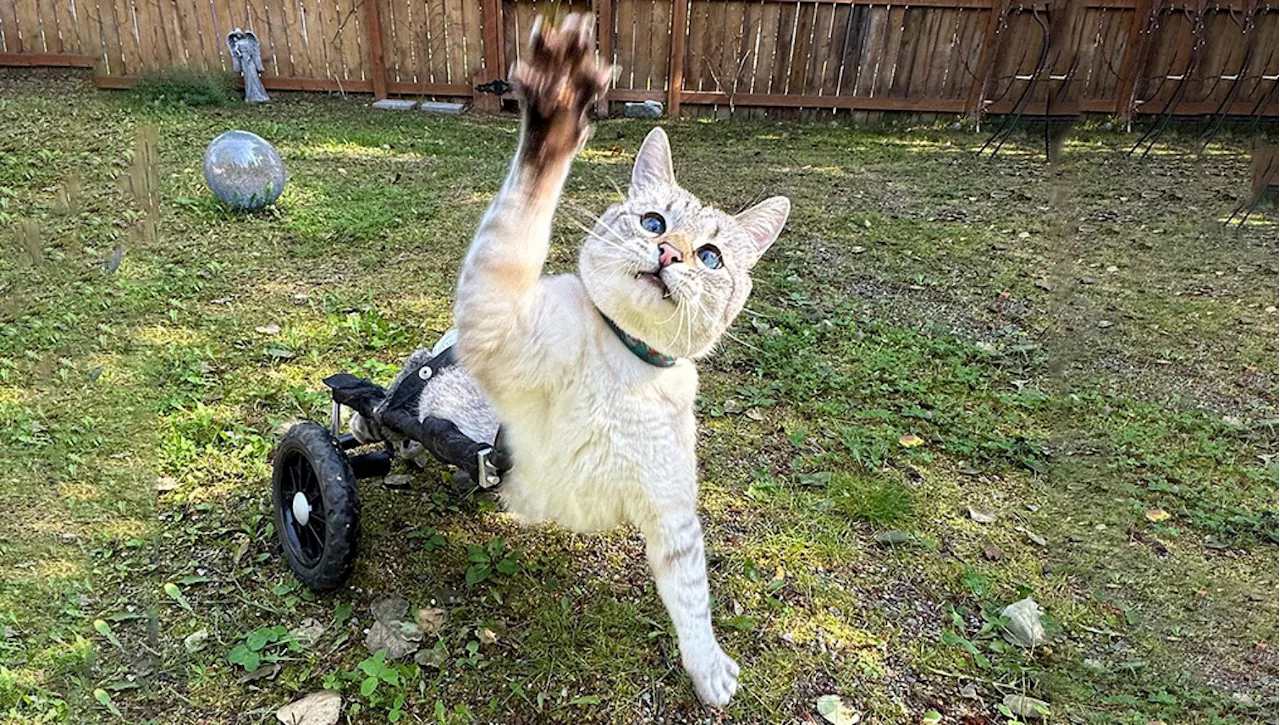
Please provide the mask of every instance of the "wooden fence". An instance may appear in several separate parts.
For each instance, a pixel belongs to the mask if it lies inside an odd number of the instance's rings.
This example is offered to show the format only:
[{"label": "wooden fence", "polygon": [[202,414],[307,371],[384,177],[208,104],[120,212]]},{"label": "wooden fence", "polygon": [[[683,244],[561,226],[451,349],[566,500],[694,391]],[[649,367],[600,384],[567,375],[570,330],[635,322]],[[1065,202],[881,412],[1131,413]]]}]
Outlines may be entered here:
[{"label": "wooden fence", "polygon": [[127,87],[147,71],[175,66],[230,70],[225,35],[235,27],[253,30],[262,43],[267,89],[330,91],[471,98],[479,108],[497,109],[499,98],[476,90],[477,85],[504,78],[539,12],[593,11],[600,22],[599,52],[619,66],[621,74],[607,101],[661,100],[673,116],[690,105],[695,113],[720,113],[759,108],[970,114],[1018,112],[1029,115],[1069,116],[1078,114],[1277,115],[1277,9],[1272,0],[567,0],[187,0],[0,0],[0,65],[53,65],[91,67],[102,87]]}]

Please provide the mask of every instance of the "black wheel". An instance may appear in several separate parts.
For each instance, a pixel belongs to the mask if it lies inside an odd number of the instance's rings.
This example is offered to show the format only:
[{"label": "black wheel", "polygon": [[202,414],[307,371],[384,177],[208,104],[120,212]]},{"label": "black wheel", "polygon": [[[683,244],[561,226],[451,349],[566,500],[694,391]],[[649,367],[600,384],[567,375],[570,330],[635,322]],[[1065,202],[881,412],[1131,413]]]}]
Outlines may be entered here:
[{"label": "black wheel", "polygon": [[356,555],[359,526],[359,511],[354,474],[338,443],[324,427],[313,422],[305,422],[292,426],[276,449],[272,480],[275,528],[289,566],[301,582],[314,591],[330,590],[340,585],[351,572]]}]

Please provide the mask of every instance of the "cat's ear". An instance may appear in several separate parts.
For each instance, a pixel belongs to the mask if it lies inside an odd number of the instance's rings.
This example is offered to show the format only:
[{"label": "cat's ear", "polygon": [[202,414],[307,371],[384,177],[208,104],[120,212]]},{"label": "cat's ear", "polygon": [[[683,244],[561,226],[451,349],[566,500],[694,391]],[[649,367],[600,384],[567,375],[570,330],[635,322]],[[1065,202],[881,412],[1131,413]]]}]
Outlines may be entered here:
[{"label": "cat's ear", "polygon": [[776,196],[765,200],[735,216],[736,220],[756,244],[757,251],[752,263],[759,259],[774,242],[780,234],[789,215],[791,206],[789,198],[781,196]]},{"label": "cat's ear", "polygon": [[659,126],[650,131],[637,154],[631,180],[632,191],[648,187],[667,187],[675,185],[670,149],[667,135]]}]

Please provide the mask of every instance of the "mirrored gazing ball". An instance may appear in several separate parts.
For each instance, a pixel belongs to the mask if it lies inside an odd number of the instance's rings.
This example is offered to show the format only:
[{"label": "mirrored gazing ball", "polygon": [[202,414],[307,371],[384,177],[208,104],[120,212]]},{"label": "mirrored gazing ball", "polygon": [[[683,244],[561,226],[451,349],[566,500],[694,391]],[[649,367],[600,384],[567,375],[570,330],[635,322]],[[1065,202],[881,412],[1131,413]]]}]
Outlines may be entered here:
[{"label": "mirrored gazing ball", "polygon": [[205,153],[204,174],[207,185],[216,197],[236,210],[257,210],[275,202],[283,191],[287,177],[282,159],[271,144],[253,133],[232,129],[216,137],[209,145]]}]

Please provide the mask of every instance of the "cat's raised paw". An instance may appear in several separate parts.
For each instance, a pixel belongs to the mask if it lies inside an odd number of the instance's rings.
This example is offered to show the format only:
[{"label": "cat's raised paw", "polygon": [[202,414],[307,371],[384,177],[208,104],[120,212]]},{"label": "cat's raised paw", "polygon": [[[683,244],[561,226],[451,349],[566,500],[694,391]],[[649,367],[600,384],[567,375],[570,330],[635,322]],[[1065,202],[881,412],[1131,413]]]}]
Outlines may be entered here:
[{"label": "cat's raised paw", "polygon": [[739,665],[716,645],[714,650],[703,655],[685,658],[683,664],[692,680],[699,699],[706,704],[721,707],[726,706],[738,688]]},{"label": "cat's raised paw", "polygon": [[589,128],[586,113],[591,104],[607,90],[612,79],[613,67],[596,61],[592,16],[584,14],[569,15],[560,26],[545,25],[540,21],[535,24],[528,52],[514,68],[513,78],[523,100],[525,117],[524,162],[539,166],[570,159],[587,139]]}]

